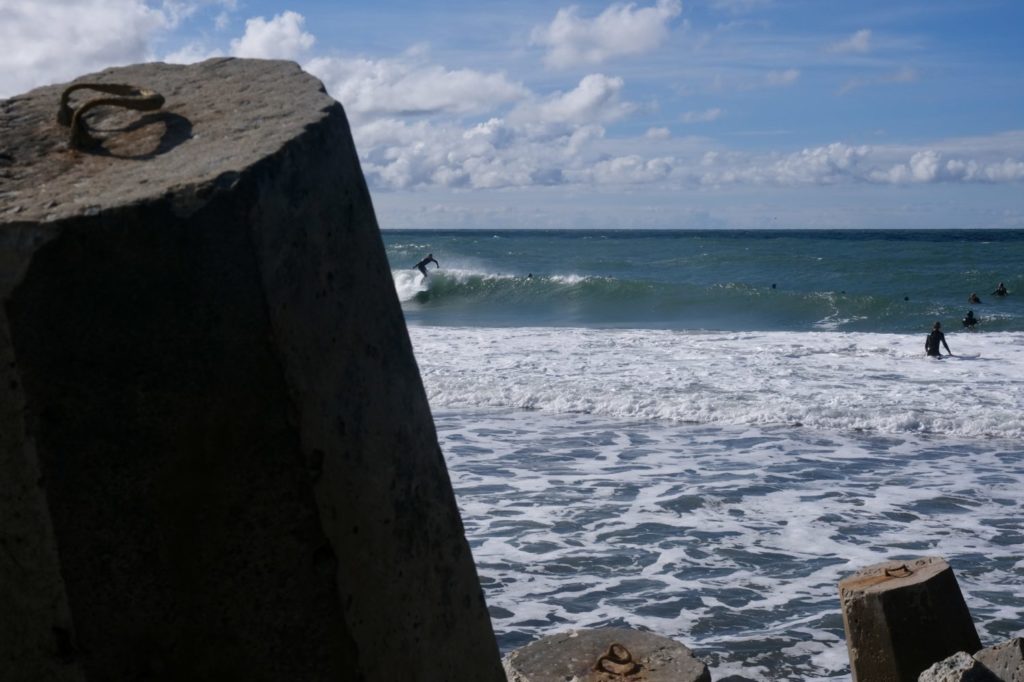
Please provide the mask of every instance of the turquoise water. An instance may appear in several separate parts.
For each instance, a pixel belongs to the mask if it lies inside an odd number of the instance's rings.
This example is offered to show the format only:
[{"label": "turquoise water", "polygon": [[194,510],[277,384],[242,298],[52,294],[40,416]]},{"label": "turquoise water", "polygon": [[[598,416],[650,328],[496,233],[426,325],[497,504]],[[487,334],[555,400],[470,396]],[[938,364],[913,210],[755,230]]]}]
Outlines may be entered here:
[{"label": "turquoise water", "polygon": [[[705,330],[917,332],[942,319],[945,328],[957,327],[969,307],[982,321],[978,332],[1024,331],[1024,295],[997,298],[989,295],[1002,280],[1011,292],[1024,292],[1024,231],[529,231],[408,231],[386,231],[383,238],[409,322],[439,325],[520,326],[566,326]],[[429,252],[441,263],[426,280],[410,267]],[[975,291],[984,303],[970,306],[966,299]]]}]

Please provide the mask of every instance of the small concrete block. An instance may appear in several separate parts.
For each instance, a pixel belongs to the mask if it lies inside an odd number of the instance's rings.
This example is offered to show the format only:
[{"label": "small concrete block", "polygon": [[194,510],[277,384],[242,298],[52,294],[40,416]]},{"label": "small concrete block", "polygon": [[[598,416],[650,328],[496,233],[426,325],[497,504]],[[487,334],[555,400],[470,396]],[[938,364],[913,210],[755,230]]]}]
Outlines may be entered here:
[{"label": "small concrete block", "polygon": [[918,682],[998,682],[998,678],[990,672],[972,656],[964,652],[958,652],[955,654],[934,664],[919,675]]},{"label": "small concrete block", "polygon": [[972,653],[981,648],[980,640],[952,570],[946,561],[939,557],[927,557],[918,559],[890,561],[867,567],[840,581],[839,588],[853,680],[863,682],[916,681],[919,674],[934,663],[961,651]]},{"label": "small concrete block", "polygon": [[711,676],[705,664],[695,658],[691,650],[674,640],[646,632],[625,628],[603,628],[570,631],[546,637],[513,651],[503,661],[509,682],[609,682],[625,680],[652,682],[711,682]]},{"label": "small concrete block", "polygon": [[1024,638],[1015,638],[1010,640],[984,649],[976,653],[973,657],[979,661],[1003,682],[1024,682]]}]

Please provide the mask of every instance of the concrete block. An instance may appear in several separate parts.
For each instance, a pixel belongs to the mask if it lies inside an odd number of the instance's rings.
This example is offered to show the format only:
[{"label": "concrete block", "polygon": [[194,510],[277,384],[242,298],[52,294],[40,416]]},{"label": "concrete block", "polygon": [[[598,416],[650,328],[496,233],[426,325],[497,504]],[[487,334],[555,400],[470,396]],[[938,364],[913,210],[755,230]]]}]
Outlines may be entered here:
[{"label": "concrete block", "polygon": [[1024,638],[1015,638],[1008,641],[982,649],[973,655],[980,662],[1003,682],[1024,682]]},{"label": "concrete block", "polygon": [[919,675],[918,682],[999,682],[999,678],[995,676],[973,657],[965,652],[957,652],[957,653],[932,665]]},{"label": "concrete block", "polygon": [[646,682],[711,682],[711,677],[705,664],[698,660],[688,648],[674,640],[646,632],[625,628],[600,628],[575,630],[542,638],[510,653],[503,662],[509,682],[610,682],[614,680],[642,680]]},{"label": "concrete block", "polygon": [[867,567],[840,581],[839,590],[853,679],[862,682],[914,682],[920,673],[933,664],[961,651],[972,653],[981,648],[980,640],[952,570],[941,557],[926,557],[917,559],[890,561]]},{"label": "concrete block", "polygon": [[[68,150],[68,131],[54,122],[62,85],[40,88],[0,103],[0,380],[0,675],[5,680],[502,680],[500,658],[344,111],[316,80],[290,62],[218,59],[188,66],[149,64],[107,70],[80,81],[130,84],[162,93],[164,109],[145,113],[98,106],[85,119],[98,147]],[[80,106],[90,91],[78,90],[72,103]]]}]

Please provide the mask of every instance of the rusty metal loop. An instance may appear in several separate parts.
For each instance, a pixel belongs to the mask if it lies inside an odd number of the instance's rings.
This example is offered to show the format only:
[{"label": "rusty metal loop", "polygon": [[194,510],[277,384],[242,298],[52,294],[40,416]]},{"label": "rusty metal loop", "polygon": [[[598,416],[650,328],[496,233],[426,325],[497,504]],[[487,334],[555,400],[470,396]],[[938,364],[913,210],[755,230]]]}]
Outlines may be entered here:
[{"label": "rusty metal loop", "polygon": [[905,564],[900,564],[902,565],[892,568],[887,568],[884,572],[887,577],[896,577],[898,578],[907,577],[913,574],[913,571]]},{"label": "rusty metal loop", "polygon": [[[154,91],[124,84],[88,83],[78,83],[70,86],[63,91],[57,115],[57,124],[70,127],[69,147],[82,149],[98,145],[97,140],[90,135],[85,125],[84,116],[91,109],[101,106],[118,106],[139,111],[154,111],[160,109],[165,101],[162,95]],[[81,89],[91,89],[114,96],[97,98],[87,101],[76,109],[72,109],[69,104],[70,93]]]},{"label": "rusty metal loop", "polygon": [[620,676],[625,676],[633,674],[640,670],[640,665],[633,660],[632,655],[625,646],[617,642],[611,644],[606,652],[599,657],[594,667],[595,670]]}]

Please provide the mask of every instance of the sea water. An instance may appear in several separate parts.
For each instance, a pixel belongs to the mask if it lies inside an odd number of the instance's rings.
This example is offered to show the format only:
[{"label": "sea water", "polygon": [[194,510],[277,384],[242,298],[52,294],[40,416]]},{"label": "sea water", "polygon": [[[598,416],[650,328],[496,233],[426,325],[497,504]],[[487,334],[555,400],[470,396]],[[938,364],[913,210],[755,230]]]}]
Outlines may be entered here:
[{"label": "sea water", "polygon": [[[758,232],[385,231],[385,244],[469,540],[502,652],[567,628],[621,625],[650,630],[688,644],[711,668],[715,680],[735,673],[758,681],[850,678],[836,583],[859,568],[882,560],[939,555],[951,563],[985,645],[1024,633],[1024,231]],[[924,356],[924,337],[935,321],[941,321],[954,356],[939,360]],[[426,278],[410,267],[429,252],[441,263]],[[959,323],[968,308],[982,321],[972,330]],[[1003,299],[989,294],[1001,280],[1012,293]],[[984,302],[969,306],[972,291]]]}]

